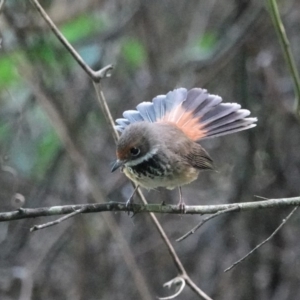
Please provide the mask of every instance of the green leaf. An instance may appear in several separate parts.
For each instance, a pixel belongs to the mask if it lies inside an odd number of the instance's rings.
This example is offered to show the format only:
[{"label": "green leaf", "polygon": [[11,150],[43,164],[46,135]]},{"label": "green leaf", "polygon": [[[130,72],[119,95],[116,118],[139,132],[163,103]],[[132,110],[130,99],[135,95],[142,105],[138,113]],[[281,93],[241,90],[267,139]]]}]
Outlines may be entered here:
[{"label": "green leaf", "polygon": [[122,48],[122,53],[125,60],[128,64],[132,66],[132,68],[136,68],[140,66],[145,62],[146,58],[146,53],[144,45],[138,40],[136,39],[131,38],[126,40],[125,41]]}]

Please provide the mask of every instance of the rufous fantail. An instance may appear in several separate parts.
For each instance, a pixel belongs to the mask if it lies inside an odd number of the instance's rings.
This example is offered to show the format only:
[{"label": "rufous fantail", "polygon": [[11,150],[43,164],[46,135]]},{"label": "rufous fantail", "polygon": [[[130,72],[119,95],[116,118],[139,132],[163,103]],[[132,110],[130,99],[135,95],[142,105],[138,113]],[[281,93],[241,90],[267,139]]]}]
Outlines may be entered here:
[{"label": "rufous fantail", "polygon": [[201,170],[213,169],[213,162],[210,156],[199,143],[201,140],[233,133],[255,127],[257,118],[249,118],[250,110],[242,109],[238,103],[223,103],[220,96],[209,94],[206,89],[194,88],[188,91],[184,88],[178,88],[164,95],[159,95],[150,102],[143,102],[138,105],[135,110],[128,110],[123,113],[123,118],[117,119],[115,128],[122,133],[117,145],[117,159],[112,168],[112,172],[119,168],[133,181],[139,186],[151,189],[162,187],[169,189],[179,187],[180,193],[180,200],[179,205],[184,206],[182,199],[180,187],[197,179],[198,175]]}]

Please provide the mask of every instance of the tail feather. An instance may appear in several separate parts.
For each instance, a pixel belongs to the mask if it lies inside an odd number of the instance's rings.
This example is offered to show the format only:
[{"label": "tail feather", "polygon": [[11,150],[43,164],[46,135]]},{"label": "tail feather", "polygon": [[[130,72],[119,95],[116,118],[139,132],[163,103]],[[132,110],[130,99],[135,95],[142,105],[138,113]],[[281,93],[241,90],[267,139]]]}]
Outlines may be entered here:
[{"label": "tail feather", "polygon": [[240,109],[240,110],[227,114],[229,115],[220,116],[216,115],[216,117],[212,117],[212,118],[203,122],[204,126],[204,128],[208,131],[210,131],[214,129],[222,126],[235,121],[242,119],[247,119],[244,117],[247,117],[250,113],[250,111],[244,109]]},{"label": "tail feather", "polygon": [[178,110],[180,107],[182,102],[186,99],[187,91],[187,90],[183,88],[180,88],[175,90],[168,93],[167,92],[166,99],[166,110],[164,116],[163,114],[159,120],[157,117],[157,121],[165,119],[167,115],[168,117],[168,121],[176,123],[178,119]]},{"label": "tail feather", "polygon": [[224,135],[248,129],[256,126],[257,125],[252,123],[256,121],[256,118],[247,118],[233,122],[227,124],[210,131],[207,131],[207,135],[202,139],[213,137]]},{"label": "tail feather", "polygon": [[159,95],[152,100],[154,109],[155,111],[156,118],[159,119],[163,117],[165,115],[166,111],[165,102],[166,96],[164,95]]},{"label": "tail feather", "polygon": [[194,117],[196,117],[201,118],[201,122],[202,120],[202,116],[203,118],[205,114],[209,112],[214,108],[218,106],[222,101],[222,98],[218,96],[212,95],[208,95],[207,99],[196,109],[194,113]]},{"label": "tail feather", "polygon": [[142,102],[136,107],[138,111],[144,120],[147,120],[152,123],[156,121],[156,115],[155,110],[153,106],[153,103],[147,102]]},{"label": "tail feather", "polygon": [[126,119],[131,123],[137,122],[144,121],[144,120],[140,113],[134,110],[128,110],[130,111],[126,111],[123,113],[123,117]]},{"label": "tail feather", "polygon": [[201,122],[204,124],[210,123],[222,118],[240,109],[240,105],[236,104],[222,103],[213,109],[208,112],[201,118]]},{"label": "tail feather", "polygon": [[207,99],[208,95],[207,90],[199,88],[193,88],[188,92],[186,100],[182,103],[183,108],[187,111],[194,111]]},{"label": "tail feather", "polygon": [[184,88],[180,88],[176,89],[167,93],[166,98],[166,112],[167,114],[171,112],[172,112],[172,110],[178,106],[186,99],[187,95],[187,90]]},{"label": "tail feather", "polygon": [[116,119],[116,123],[121,126],[125,126],[125,127],[129,125],[130,123],[131,122],[127,119],[123,118],[118,118],[120,119]]},{"label": "tail feather", "polygon": [[150,102],[143,102],[138,105],[136,110],[125,111],[123,114],[124,119],[117,119],[115,128],[122,132],[126,127],[132,123],[144,121],[147,122],[164,122],[173,123],[183,131],[188,136],[195,141],[206,138],[209,138],[232,133],[248,129],[256,126],[257,118],[246,118],[250,115],[250,111],[241,108],[240,104],[234,103],[222,103],[222,98],[216,95],[211,95],[204,89],[198,88],[194,88],[188,91],[183,88],[178,88],[164,95],[160,95],[156,97]]}]

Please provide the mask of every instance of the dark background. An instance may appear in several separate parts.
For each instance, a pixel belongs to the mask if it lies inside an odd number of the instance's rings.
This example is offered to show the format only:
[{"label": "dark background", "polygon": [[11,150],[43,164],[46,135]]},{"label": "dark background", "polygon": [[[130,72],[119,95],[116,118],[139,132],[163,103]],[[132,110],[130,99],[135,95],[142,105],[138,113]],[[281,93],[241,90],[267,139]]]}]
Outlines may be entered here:
[{"label": "dark background", "polygon": [[[238,102],[258,117],[258,126],[251,130],[203,142],[215,162],[218,172],[203,172],[197,181],[182,189],[186,204],[218,204],[261,200],[255,196],[277,198],[298,196],[300,184],[300,130],[299,121],[294,114],[294,99],[293,84],[277,37],[264,1],[186,1],[172,0],[137,1],[133,0],[117,1],[42,1],[43,6],[60,29],[92,68],[97,69],[111,63],[115,65],[112,76],[101,83],[114,119],[120,117],[124,110],[133,109],[140,101],[149,101],[158,94],[164,94],[176,87],[202,87],[223,97],[225,102]],[[0,16],[1,42],[0,59],[0,211],[15,210],[19,198],[25,197],[25,208],[69,204],[92,203],[88,179],[83,171],[74,164],[52,125],[50,108],[42,104],[42,95],[46,95],[68,129],[68,133],[89,163],[93,177],[101,189],[107,201],[126,201],[133,188],[123,174],[110,173],[111,162],[115,159],[115,147],[109,128],[99,107],[91,80],[74,61],[53,35],[29,1],[10,1],[6,3]],[[78,216],[54,227],[32,233],[28,230],[35,224],[43,223],[58,217],[15,221],[0,224],[0,299],[142,299],[121,254],[122,246],[113,238],[100,213]],[[157,215],[173,244],[188,273],[198,286],[214,299],[254,299],[269,300],[300,299],[299,214],[295,214],[277,235],[244,262],[228,273],[222,271],[248,252],[271,234],[292,209],[262,210],[228,214],[212,220],[191,237],[179,244],[174,241],[200,221],[200,216]],[[117,222],[122,234],[127,241],[153,298],[169,294],[161,285],[177,276],[177,271],[164,244],[147,214],[140,214],[130,219],[126,213],[109,213]],[[280,1],[280,10],[298,67],[300,66],[300,1]],[[145,192],[148,202],[178,203],[178,192],[162,190]],[[196,295],[186,287],[178,299],[196,299]]]}]

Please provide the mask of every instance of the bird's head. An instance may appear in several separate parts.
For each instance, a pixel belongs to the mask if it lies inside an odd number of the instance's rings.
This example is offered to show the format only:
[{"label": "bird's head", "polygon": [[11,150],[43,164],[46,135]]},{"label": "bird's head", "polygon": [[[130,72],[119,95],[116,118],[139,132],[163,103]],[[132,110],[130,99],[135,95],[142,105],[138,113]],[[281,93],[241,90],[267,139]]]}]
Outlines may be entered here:
[{"label": "bird's head", "polygon": [[117,149],[116,151],[117,159],[114,163],[111,170],[112,172],[123,166],[133,166],[138,164],[152,156],[156,150],[156,144],[151,126],[153,124],[145,122],[138,122],[130,125],[126,127],[121,136],[117,144]]}]

